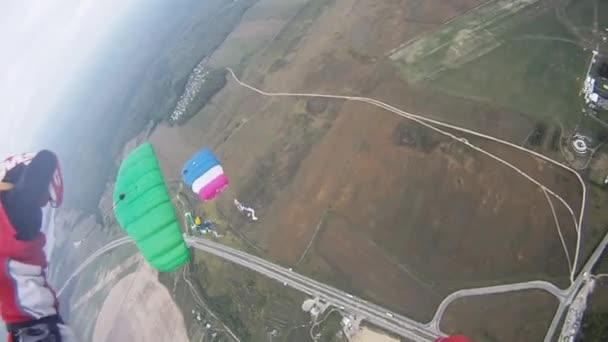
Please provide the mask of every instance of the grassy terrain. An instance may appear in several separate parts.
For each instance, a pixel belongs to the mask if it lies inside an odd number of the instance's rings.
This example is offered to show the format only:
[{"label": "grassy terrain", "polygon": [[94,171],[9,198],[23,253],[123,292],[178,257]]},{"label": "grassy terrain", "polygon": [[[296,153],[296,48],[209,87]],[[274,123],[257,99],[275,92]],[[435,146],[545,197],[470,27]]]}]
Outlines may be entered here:
[{"label": "grassy terrain", "polygon": [[410,42],[403,48],[392,54],[391,58],[402,70],[405,77],[414,82],[426,79],[435,79],[438,74],[447,69],[454,68],[478,58],[500,46],[499,38],[501,33],[512,28],[518,23],[513,19],[518,12],[533,4],[538,0],[519,0],[515,1],[503,0],[489,1],[448,23],[432,33],[422,36]]},{"label": "grassy terrain", "polygon": [[303,5],[273,40],[257,57],[255,61],[255,68],[250,68],[247,70],[255,70],[258,78],[263,76],[258,73],[274,72],[286,65],[296,52],[299,43],[311,30],[315,19],[319,17],[323,12],[335,2],[335,0],[309,0]]},{"label": "grassy terrain", "polygon": [[441,325],[442,330],[449,334],[463,334],[474,341],[496,342],[501,341],[515,341],[528,342],[541,341],[557,307],[557,300],[550,295],[541,291],[534,290],[495,295],[468,297],[458,300],[450,305],[444,315]]},{"label": "grassy terrain", "polygon": [[[604,341],[608,340],[608,324],[606,323],[608,320],[608,310],[605,308],[600,311],[595,308],[590,308],[585,314],[581,330],[576,341],[583,342]],[[606,295],[606,289],[596,290],[602,292],[605,297]],[[595,296],[591,298],[594,300]]]},{"label": "grassy terrain", "polygon": [[[310,316],[300,309],[306,296],[256,273],[242,268],[217,257],[193,249],[193,259],[187,267],[186,275],[192,282],[197,292],[202,297],[205,307],[194,301],[189,289],[182,279],[181,271],[161,274],[160,279],[167,288],[171,289],[175,299],[186,320],[190,337],[194,339],[209,335],[213,331],[222,331],[220,327],[216,326],[210,330],[201,329],[196,321],[190,318],[193,309],[201,313],[205,321],[227,325],[242,341],[262,341],[268,339],[268,334],[275,330],[277,335],[273,337],[273,341],[290,341],[306,339],[310,328]],[[178,209],[190,211],[195,215],[214,222],[214,230],[222,236],[219,241],[224,244],[251,254],[263,255],[257,246],[252,245],[239,230],[232,226],[215,201],[201,203],[189,193],[185,191],[180,195],[185,206],[178,204]],[[321,326],[322,341],[342,341],[332,339],[341,329],[337,315]],[[233,340],[227,333],[220,333],[223,339]],[[210,312],[217,316],[216,320]],[[208,233],[207,238],[213,237]]]},{"label": "grassy terrain", "polygon": [[[188,274],[206,306],[243,341],[267,341],[269,333],[275,330],[277,335],[273,337],[273,341],[290,341],[301,340],[307,336],[310,327],[308,314],[300,309],[305,296],[278,283],[253,272],[241,268],[216,257],[194,250],[194,257],[189,267],[192,271]],[[176,300],[185,317],[188,317],[192,308],[205,312],[200,306],[193,302],[186,288],[180,282],[175,292]],[[253,252],[246,244],[229,232],[224,232],[222,242],[245,251]],[[326,336],[333,337],[341,329],[335,318],[323,325],[322,334],[324,341],[333,341]],[[172,287],[178,274],[164,274],[160,279],[168,288]],[[190,325],[197,324],[192,320],[188,320]],[[224,338],[230,338],[225,333]],[[222,226],[217,229],[222,231]]]},{"label": "grassy terrain", "polygon": [[230,35],[230,38],[214,53],[212,64],[219,66],[228,66],[240,70],[244,68],[247,62],[251,61],[251,58],[260,53],[260,50],[275,38],[282,25],[291,20],[308,1],[308,0],[264,0],[258,2],[247,11],[243,16],[240,27]]},{"label": "grassy terrain", "polygon": [[[588,306],[583,318],[581,325],[581,329],[576,341],[588,342],[595,341],[603,341],[608,340],[608,278],[603,275],[596,283],[596,287],[588,299]],[[597,275],[608,274],[608,258],[606,258],[606,250],[594,268],[593,273]]]},{"label": "grassy terrain", "polygon": [[568,127],[576,123],[580,115],[582,101],[579,95],[582,80],[591,54],[577,45],[567,42],[537,38],[546,36],[570,39],[575,39],[558,20],[553,12],[546,12],[537,17],[533,17],[526,23],[514,28],[500,38],[501,46],[473,61],[456,68],[444,71],[431,81],[426,82],[424,86],[447,94],[483,102],[494,103],[525,114],[537,120],[558,120]]},{"label": "grassy terrain", "polygon": [[341,322],[342,316],[337,312],[335,311],[326,316],[319,319],[326,319],[320,326],[313,330],[313,333],[319,334],[318,342],[341,342],[347,340],[341,332]]},{"label": "grassy terrain", "polygon": [[581,33],[586,36],[592,33],[595,28],[595,21],[594,19],[597,14],[598,31],[605,29],[608,22],[608,4],[604,1],[586,1],[581,0],[577,1],[571,1],[569,5],[565,9],[565,13],[573,25],[578,28]]}]

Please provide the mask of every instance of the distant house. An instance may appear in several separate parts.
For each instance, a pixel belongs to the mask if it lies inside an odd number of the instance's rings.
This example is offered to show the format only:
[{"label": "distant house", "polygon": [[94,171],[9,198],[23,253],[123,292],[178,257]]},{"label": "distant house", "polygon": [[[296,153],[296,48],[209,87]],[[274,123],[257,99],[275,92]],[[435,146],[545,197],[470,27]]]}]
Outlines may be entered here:
[{"label": "distant house", "polygon": [[608,58],[594,55],[590,69],[585,81],[583,90],[586,103],[591,108],[595,110],[608,110]]},{"label": "distant house", "polygon": [[608,98],[608,59],[601,62],[598,68],[598,71],[596,79],[596,83],[595,92],[604,98]]}]

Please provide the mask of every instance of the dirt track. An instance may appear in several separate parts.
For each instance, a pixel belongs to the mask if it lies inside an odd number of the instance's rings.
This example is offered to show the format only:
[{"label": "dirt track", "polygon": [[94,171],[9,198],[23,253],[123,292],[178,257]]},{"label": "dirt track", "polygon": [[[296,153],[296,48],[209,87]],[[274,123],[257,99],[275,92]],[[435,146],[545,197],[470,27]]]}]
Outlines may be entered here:
[{"label": "dirt track", "polygon": [[142,264],[141,268],[136,272],[125,277],[118,282],[110,292],[102,307],[95,325],[93,336],[93,342],[110,341],[189,341],[183,317],[167,289],[158,282],[156,272],[146,264]]},{"label": "dirt track", "polygon": [[363,327],[352,339],[353,342],[396,342],[399,341],[395,338],[376,332],[370,329]]}]

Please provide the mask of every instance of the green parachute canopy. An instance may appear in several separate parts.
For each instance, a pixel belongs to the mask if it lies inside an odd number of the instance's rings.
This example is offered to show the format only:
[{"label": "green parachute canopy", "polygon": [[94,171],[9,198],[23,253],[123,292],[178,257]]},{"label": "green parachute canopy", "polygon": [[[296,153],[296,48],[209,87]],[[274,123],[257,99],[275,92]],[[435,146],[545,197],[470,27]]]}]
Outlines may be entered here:
[{"label": "green parachute canopy", "polygon": [[162,174],[160,169],[158,160],[151,144],[146,143],[134,150],[122,163],[119,170],[113,195],[113,201],[115,205],[115,214],[119,224],[134,241],[146,260],[156,269],[162,272],[172,271],[188,261],[190,257],[189,250],[184,241],[181,229]]}]

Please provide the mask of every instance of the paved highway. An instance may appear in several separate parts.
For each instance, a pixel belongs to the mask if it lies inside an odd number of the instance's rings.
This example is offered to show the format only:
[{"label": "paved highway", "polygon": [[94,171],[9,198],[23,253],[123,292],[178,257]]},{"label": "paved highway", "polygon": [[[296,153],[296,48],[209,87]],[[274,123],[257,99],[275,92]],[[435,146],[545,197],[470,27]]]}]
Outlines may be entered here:
[{"label": "paved highway", "polygon": [[565,311],[570,305],[586,279],[586,275],[590,273],[592,269],[602,255],[608,243],[608,234],[607,232],[602,240],[579,273],[579,274],[575,281],[568,289],[568,294],[564,300],[560,302],[558,308],[549,328],[546,333],[544,340],[545,342],[549,342],[553,340],[553,337],[560,321]]},{"label": "paved highway", "polygon": [[207,252],[242,266],[276,280],[299,291],[306,293],[314,297],[318,297],[339,308],[343,308],[348,312],[361,316],[365,320],[386,330],[414,341],[432,341],[443,335],[427,325],[418,322],[351,295],[345,292],[306,277],[270,262],[212,241],[191,237],[186,237],[187,243],[194,248]]},{"label": "paved highway", "polygon": [[89,256],[68,278],[65,282],[63,286],[57,291],[57,296],[61,296],[61,295],[72,280],[85,268],[97,258],[103,254],[111,250],[126,244],[131,244],[134,242],[128,237],[123,237],[109,243]]},{"label": "paved highway", "polygon": [[[187,243],[194,248],[204,251],[230,261],[283,283],[297,290],[325,300],[335,306],[362,317],[369,322],[394,333],[414,341],[432,341],[443,334],[439,331],[439,324],[444,311],[451,302],[463,297],[524,290],[534,288],[544,290],[554,295],[560,300],[560,304],[552,322],[545,336],[545,341],[551,341],[554,335],[562,316],[573,300],[586,279],[585,275],[591,272],[592,268],[601,256],[608,243],[608,232],[596,248],[572,285],[566,290],[561,290],[547,282],[539,281],[495,286],[483,288],[459,290],[444,299],[431,322],[424,324],[395,313],[327,285],[323,284],[265,260],[211,241],[193,237],[186,237]],[[108,251],[123,245],[133,243],[129,237],[123,237],[110,243],[91,255],[77,268],[58,292],[60,296],[71,280],[98,257]]]}]

